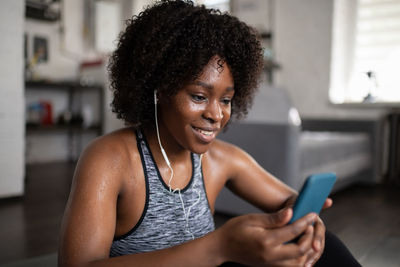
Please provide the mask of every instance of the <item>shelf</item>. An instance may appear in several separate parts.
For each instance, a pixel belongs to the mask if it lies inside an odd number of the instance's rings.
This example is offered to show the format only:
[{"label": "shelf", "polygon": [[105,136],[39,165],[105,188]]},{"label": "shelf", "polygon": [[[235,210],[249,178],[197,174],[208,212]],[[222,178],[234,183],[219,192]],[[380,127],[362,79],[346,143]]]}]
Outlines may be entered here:
[{"label": "shelf", "polygon": [[[61,134],[66,135],[67,141],[68,159],[72,161],[76,160],[84,147],[85,137],[87,133],[93,134],[96,136],[102,135],[104,112],[104,86],[100,84],[83,85],[77,80],[57,81],[39,80],[33,81],[25,81],[25,91],[30,93],[25,95],[35,100],[34,104],[38,104],[39,108],[32,108],[32,112],[27,117],[38,123],[26,123],[26,135],[44,135],[48,136],[52,135]],[[48,114],[48,110],[46,105],[41,106],[40,99],[46,96],[46,102],[50,103],[50,106],[60,104],[58,100],[63,99],[67,106],[58,109],[53,107],[51,110],[61,112],[60,114],[51,114],[54,124],[48,125],[39,124]],[[93,122],[96,124],[86,128],[83,123],[83,110],[82,108],[84,104],[90,106],[93,110],[94,114],[98,114],[98,118]],[[61,121],[57,118],[63,118],[66,113],[71,114],[71,119]]]},{"label": "shelf", "polygon": [[38,80],[40,81],[26,81],[25,84],[25,88],[41,90],[61,90],[80,91],[101,90],[102,90],[103,86],[101,85],[96,84],[90,85],[82,85],[79,83],[74,81],[70,81],[54,82],[42,80],[42,81]]},{"label": "shelf", "polygon": [[51,9],[51,5],[58,1],[51,1],[54,3],[44,3],[50,1],[40,1],[26,0],[25,7],[25,14],[26,18],[28,18],[46,22],[55,22],[60,20],[60,11],[58,10],[53,10]]}]

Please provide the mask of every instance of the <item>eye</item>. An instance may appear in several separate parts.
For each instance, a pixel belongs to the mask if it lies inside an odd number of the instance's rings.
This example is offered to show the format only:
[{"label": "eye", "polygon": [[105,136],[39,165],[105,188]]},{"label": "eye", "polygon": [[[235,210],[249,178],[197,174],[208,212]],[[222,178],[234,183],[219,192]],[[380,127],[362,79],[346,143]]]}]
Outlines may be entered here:
[{"label": "eye", "polygon": [[232,100],[229,98],[225,98],[220,101],[225,105],[230,105]]},{"label": "eye", "polygon": [[206,100],[206,97],[205,97],[201,95],[197,95],[193,94],[192,96],[191,94],[192,99],[197,102],[202,102]]}]

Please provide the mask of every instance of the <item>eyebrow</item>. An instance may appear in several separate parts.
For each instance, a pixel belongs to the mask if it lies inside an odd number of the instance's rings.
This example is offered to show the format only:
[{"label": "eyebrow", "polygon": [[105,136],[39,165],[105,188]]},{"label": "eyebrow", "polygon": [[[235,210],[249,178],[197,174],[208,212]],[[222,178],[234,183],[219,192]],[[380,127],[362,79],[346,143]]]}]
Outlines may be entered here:
[{"label": "eyebrow", "polygon": [[[211,90],[215,87],[213,85],[200,81],[196,80],[198,81],[194,81],[194,84],[197,85],[198,85],[207,89]],[[233,91],[234,89],[234,88],[229,86],[229,87],[226,88],[227,91]]]}]

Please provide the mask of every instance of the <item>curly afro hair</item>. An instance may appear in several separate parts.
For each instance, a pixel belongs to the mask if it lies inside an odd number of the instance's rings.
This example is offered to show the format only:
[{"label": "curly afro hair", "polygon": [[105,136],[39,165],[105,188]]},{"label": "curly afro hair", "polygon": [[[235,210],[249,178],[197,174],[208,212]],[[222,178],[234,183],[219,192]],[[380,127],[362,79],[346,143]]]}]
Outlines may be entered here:
[{"label": "curly afro hair", "polygon": [[257,86],[259,75],[263,65],[262,50],[256,31],[234,17],[216,10],[194,5],[192,1],[166,1],[159,2],[147,8],[137,16],[127,21],[127,28],[120,36],[117,49],[111,56],[109,66],[111,85],[114,97],[111,105],[118,118],[123,119],[125,123],[136,127],[154,125],[153,93],[155,89],[164,96],[173,96],[188,82],[195,80],[212,57],[217,56],[229,66],[234,80],[235,94],[232,100],[232,116],[240,118],[246,115],[251,103]]}]

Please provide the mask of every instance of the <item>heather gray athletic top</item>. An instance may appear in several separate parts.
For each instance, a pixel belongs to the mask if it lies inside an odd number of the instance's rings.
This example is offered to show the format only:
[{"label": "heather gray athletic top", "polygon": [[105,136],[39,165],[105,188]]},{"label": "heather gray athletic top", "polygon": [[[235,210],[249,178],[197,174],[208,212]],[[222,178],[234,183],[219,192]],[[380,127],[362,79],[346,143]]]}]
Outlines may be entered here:
[{"label": "heather gray athletic top", "polygon": [[146,183],[146,200],[144,210],[138,223],[129,232],[122,236],[114,239],[110,251],[110,256],[112,257],[129,254],[133,254],[152,251],[166,248],[180,244],[190,240],[201,237],[215,229],[213,218],[209,205],[205,190],[200,158],[197,154],[191,154],[192,164],[192,176],[187,186],[181,190],[181,196],[184,204],[185,212],[188,216],[188,220],[185,219],[181,200],[178,192],[170,192],[168,186],[162,179],[146,140],[142,133],[138,130],[137,135],[137,143],[142,162]]}]

